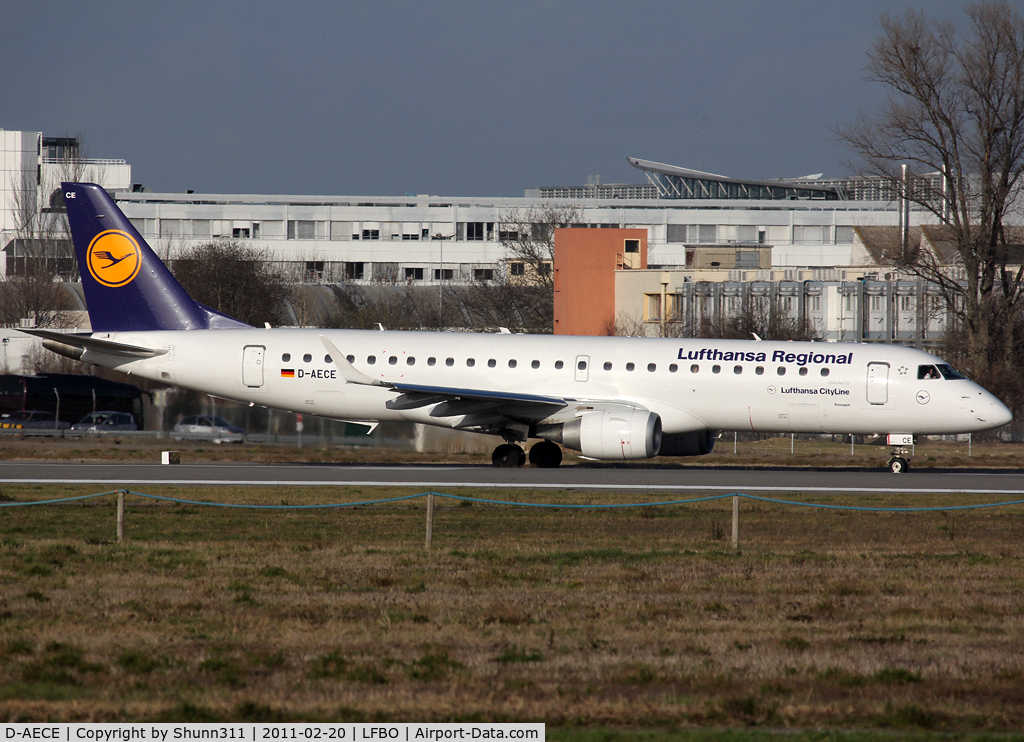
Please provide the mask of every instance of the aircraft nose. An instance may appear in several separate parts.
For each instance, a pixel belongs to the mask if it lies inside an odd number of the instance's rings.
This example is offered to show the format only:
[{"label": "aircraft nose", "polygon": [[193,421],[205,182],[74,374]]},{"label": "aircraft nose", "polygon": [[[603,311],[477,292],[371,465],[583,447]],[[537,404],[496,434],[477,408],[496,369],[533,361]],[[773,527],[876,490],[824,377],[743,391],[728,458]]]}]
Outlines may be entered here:
[{"label": "aircraft nose", "polygon": [[993,397],[992,404],[992,410],[989,416],[994,427],[1000,427],[1011,422],[1013,418],[1012,412],[1000,401]]}]

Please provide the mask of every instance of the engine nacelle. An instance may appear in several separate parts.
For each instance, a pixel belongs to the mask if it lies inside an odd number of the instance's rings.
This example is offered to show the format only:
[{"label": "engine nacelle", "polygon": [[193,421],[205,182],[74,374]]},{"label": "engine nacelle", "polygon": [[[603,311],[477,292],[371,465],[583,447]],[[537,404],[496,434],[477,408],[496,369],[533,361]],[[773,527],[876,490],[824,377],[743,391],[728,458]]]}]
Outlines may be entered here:
[{"label": "engine nacelle", "polygon": [[608,460],[645,459],[658,455],[662,439],[662,429],[660,415],[646,410],[625,409],[588,412],[564,425],[561,432],[561,442],[565,447],[580,451],[586,457]]},{"label": "engine nacelle", "polygon": [[681,457],[705,455],[712,452],[717,432],[708,430],[694,432],[663,436],[660,455]]}]

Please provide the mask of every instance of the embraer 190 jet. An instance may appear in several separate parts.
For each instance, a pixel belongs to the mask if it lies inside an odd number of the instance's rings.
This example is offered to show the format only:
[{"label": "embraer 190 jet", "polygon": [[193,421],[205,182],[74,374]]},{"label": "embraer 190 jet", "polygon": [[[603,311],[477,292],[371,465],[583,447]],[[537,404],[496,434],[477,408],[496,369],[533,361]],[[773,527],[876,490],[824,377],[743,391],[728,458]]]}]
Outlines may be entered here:
[{"label": "embraer 190 jet", "polygon": [[496,466],[522,466],[528,458],[521,444],[533,439],[528,461],[543,468],[560,465],[563,445],[593,459],[622,460],[710,453],[718,431],[881,435],[894,447],[888,466],[894,472],[906,471],[905,449],[916,435],[962,433],[996,428],[1011,421],[1011,412],[996,398],[934,355],[910,348],[886,345],[746,340],[672,339],[251,327],[191,299],[104,190],[93,183],[63,183],[64,196],[92,328],[88,335],[27,329],[51,351],[106,368],[240,402],[352,422],[407,421],[501,437],[491,459]]}]

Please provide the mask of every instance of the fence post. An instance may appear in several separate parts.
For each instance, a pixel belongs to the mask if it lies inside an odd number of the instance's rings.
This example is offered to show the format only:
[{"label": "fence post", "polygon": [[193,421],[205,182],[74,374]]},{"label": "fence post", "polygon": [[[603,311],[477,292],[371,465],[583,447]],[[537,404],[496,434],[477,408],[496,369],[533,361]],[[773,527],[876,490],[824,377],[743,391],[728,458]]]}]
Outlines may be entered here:
[{"label": "fence post", "polygon": [[739,549],[739,495],[733,495],[732,502],[733,507],[732,518],[732,545],[734,549]]},{"label": "fence post", "polygon": [[124,542],[124,527],[125,501],[126,490],[118,490],[117,511],[117,538],[118,542]]},{"label": "fence post", "polygon": [[427,551],[431,551],[432,545],[433,519],[434,511],[434,493],[430,491],[427,495],[426,524],[426,537],[425,544]]}]

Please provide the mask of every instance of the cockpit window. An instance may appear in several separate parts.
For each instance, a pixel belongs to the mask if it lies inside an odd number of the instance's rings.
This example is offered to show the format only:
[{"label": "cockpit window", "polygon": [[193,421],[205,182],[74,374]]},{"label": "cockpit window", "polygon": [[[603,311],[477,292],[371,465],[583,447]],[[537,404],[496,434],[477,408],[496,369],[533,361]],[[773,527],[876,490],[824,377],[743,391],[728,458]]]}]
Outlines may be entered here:
[{"label": "cockpit window", "polygon": [[938,364],[937,366],[943,377],[948,380],[965,379],[968,378],[947,364]]},{"label": "cockpit window", "polygon": [[917,378],[920,380],[939,379],[953,380],[966,379],[964,375],[957,371],[947,364],[937,364],[933,365],[919,365],[918,372]]}]

